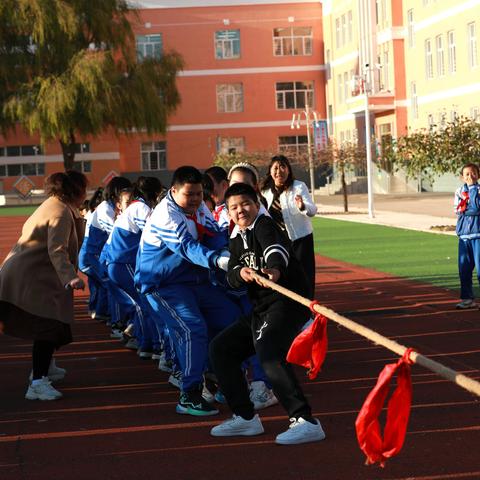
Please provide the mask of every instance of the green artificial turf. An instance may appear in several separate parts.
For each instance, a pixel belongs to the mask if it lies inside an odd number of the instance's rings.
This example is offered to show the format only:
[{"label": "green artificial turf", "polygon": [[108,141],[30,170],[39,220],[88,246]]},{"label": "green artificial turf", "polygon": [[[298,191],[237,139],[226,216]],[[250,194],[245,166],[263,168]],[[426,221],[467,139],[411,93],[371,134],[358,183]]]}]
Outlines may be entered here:
[{"label": "green artificial turf", "polygon": [[457,264],[457,247],[458,241],[456,236],[422,232],[417,231],[322,218],[313,218],[315,249],[316,253],[335,259],[399,276],[451,289],[459,289],[459,284]]},{"label": "green artificial turf", "polygon": [[36,209],[39,205],[35,205],[31,206],[24,206],[4,207],[0,207],[0,217],[5,216],[28,216],[32,214]]}]

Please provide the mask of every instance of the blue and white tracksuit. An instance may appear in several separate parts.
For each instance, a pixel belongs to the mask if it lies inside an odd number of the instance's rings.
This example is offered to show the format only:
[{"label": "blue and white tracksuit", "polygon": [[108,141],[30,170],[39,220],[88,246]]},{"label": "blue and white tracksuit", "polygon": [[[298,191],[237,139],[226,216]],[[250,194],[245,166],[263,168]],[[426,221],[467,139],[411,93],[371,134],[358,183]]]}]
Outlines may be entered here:
[{"label": "blue and white tracksuit", "polygon": [[476,268],[478,280],[480,284],[480,193],[479,195],[480,185],[476,184],[469,186],[465,185],[456,190],[455,197],[455,209],[461,203],[463,198],[467,195],[466,207],[463,212],[457,212],[457,217],[456,233],[459,238],[458,259],[458,263],[461,288],[461,299],[474,299],[472,280],[472,275],[474,268]]},{"label": "blue and white tracksuit", "polygon": [[86,232],[79,255],[79,268],[84,273],[95,283],[98,299],[96,308],[94,310],[98,313],[103,315],[112,314],[112,321],[119,315],[117,309],[113,308],[108,297],[108,278],[106,272],[105,267],[100,260],[100,255],[110,233],[111,233],[115,219],[115,208],[112,202],[103,201],[91,215],[87,222]]},{"label": "blue and white tracksuit", "polygon": [[142,232],[152,209],[141,199],[132,202],[124,212],[117,217],[110,235],[104,248],[105,256],[109,278],[111,282],[112,292],[116,300],[120,305],[120,309],[129,316],[134,326],[134,333],[142,350],[149,351],[161,343],[152,319],[149,315],[149,309],[148,304],[142,295],[135,289],[134,278],[136,258]]},{"label": "blue and white tracksuit", "polygon": [[171,315],[165,319],[174,344],[178,362],[183,375],[182,390],[186,392],[200,387],[203,381],[202,376],[206,366],[209,339],[229,325],[241,314],[238,306],[218,287],[211,284],[209,280],[209,270],[217,267],[216,262],[222,251],[209,248],[204,244],[214,245],[218,237],[218,244],[225,244],[219,235],[223,235],[204,202],[194,215],[187,215],[185,211],[177,205],[169,192],[152,213],[149,224],[143,232],[137,259],[135,279],[136,285],[147,298],[152,308],[156,312],[166,308]]}]

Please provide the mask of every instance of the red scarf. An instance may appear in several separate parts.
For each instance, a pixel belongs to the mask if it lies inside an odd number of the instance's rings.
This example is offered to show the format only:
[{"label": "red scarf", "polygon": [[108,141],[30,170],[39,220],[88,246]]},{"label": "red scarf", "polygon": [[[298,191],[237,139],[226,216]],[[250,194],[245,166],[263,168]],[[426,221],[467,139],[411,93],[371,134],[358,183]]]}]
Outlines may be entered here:
[{"label": "red scarf", "polygon": [[219,206],[216,206],[213,212],[212,211],[213,216],[217,223],[219,222],[221,213],[224,209],[225,208],[225,204],[223,204]]},{"label": "red scarf", "polygon": [[201,242],[206,234],[207,237],[208,236],[213,237],[214,233],[207,229],[205,226],[198,222],[197,218],[196,213],[194,214],[186,214],[186,218],[193,221],[195,225],[198,237],[198,241]]},{"label": "red scarf", "polygon": [[461,199],[458,205],[457,204],[456,212],[459,213],[464,213],[466,210],[468,206],[469,200],[469,194],[468,190],[460,192]]}]

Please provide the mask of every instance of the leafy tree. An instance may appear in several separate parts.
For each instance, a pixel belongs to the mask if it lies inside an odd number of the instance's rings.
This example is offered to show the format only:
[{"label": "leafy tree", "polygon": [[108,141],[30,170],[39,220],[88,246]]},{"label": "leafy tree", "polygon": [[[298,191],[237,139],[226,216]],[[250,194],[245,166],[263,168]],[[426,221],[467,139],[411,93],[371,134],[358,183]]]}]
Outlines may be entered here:
[{"label": "leafy tree", "polygon": [[42,143],[58,139],[62,149],[65,168],[74,167],[76,137],[96,136],[107,130],[117,134],[141,130],[148,134],[165,133],[168,117],[181,101],[176,85],[176,74],[183,67],[181,57],[174,52],[163,53],[160,58],[137,59],[133,27],[139,18],[138,13],[127,0],[1,0],[0,5],[0,127],[4,135],[19,125],[30,134],[38,133]]},{"label": "leafy tree", "polygon": [[392,142],[391,148],[382,152],[382,157],[393,163],[396,169],[403,169],[409,178],[417,178],[422,177],[428,179],[432,184],[436,176],[448,173],[458,173],[463,164],[472,162],[477,164],[480,160],[480,123],[466,117],[460,117],[451,122],[442,121],[440,125],[435,125],[428,129],[422,129],[400,137]]}]

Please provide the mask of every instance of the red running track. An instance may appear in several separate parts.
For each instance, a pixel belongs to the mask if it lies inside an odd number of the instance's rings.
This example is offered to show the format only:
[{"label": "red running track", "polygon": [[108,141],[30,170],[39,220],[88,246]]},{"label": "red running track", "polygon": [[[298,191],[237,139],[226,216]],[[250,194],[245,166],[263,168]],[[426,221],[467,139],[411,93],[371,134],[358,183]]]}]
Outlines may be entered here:
[{"label": "red running track", "polygon": [[[388,462],[386,468],[364,466],[364,458],[356,443],[354,424],[357,413],[385,363],[396,361],[395,355],[329,323],[329,351],[323,370],[316,381],[309,381],[302,370],[298,370],[315,413],[321,420],[327,435],[326,441],[301,446],[281,447],[274,444],[275,435],[284,430],[288,422],[281,408],[276,406],[261,412],[267,434],[258,437],[223,439],[209,437],[209,428],[230,414],[223,406],[219,417],[201,418],[177,415],[174,410],[178,394],[167,382],[167,375],[108,337],[107,327],[87,317],[85,295],[76,298],[77,321],[74,331],[75,342],[58,352],[58,364],[68,369],[68,375],[59,387],[66,397],[58,402],[32,402],[23,399],[30,367],[30,344],[21,340],[0,336],[0,480],[164,478],[184,480],[227,479],[331,480],[370,479],[397,480],[480,479],[480,399],[418,366],[413,368],[414,398],[406,442],[400,455]],[[337,311],[476,379],[480,379],[479,311],[458,312],[453,309],[457,298],[452,292],[317,257],[317,299]],[[2,218],[0,222],[0,246],[2,257],[14,242],[24,219]]]}]

